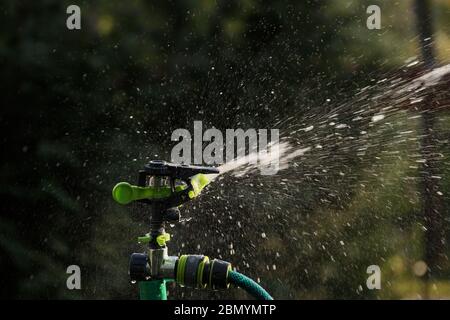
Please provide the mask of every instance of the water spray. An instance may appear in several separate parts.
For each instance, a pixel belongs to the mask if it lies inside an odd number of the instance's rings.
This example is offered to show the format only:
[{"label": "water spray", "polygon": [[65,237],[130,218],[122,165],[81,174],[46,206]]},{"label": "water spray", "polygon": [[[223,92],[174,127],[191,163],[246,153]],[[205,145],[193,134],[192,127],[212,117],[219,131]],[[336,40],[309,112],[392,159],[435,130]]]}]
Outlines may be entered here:
[{"label": "water spray", "polygon": [[146,251],[142,253],[132,253],[128,270],[132,284],[138,282],[141,300],[167,300],[166,282],[173,281],[182,286],[191,288],[216,290],[228,288],[232,285],[239,286],[257,299],[272,300],[271,296],[260,286],[254,281],[242,274],[233,270],[231,263],[217,259],[210,260],[206,255],[191,255],[169,256],[167,244],[171,237],[165,230],[165,222],[175,223],[180,220],[180,206],[185,203],[197,197],[205,186],[210,183],[209,174],[219,175],[219,169],[212,167],[178,165],[158,160],[152,160],[139,171],[137,185],[132,185],[126,182],[120,182],[113,189],[112,193],[115,201],[123,205],[136,201],[149,205],[151,209],[150,233],[138,238],[138,243],[147,245]]}]

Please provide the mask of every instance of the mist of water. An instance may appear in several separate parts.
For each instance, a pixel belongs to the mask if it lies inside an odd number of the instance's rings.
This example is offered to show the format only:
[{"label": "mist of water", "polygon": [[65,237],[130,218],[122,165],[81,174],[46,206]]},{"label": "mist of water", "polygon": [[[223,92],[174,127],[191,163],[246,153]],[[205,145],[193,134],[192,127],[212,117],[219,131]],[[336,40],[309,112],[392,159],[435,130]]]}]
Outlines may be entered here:
[{"label": "mist of water", "polygon": [[[429,93],[429,89],[439,84],[442,79],[450,73],[450,65],[445,65],[411,78],[396,74],[389,79],[385,78],[378,81],[375,85],[363,88],[355,95],[355,99],[337,105],[325,114],[313,113],[306,115],[307,121],[299,124],[299,119],[291,116],[278,120],[275,124],[282,124],[285,135],[277,144],[271,145],[271,152],[253,152],[245,156],[234,159],[220,166],[220,175],[210,175],[214,179],[221,175],[231,174],[235,177],[239,177],[260,172],[262,167],[267,167],[275,162],[279,162],[278,171],[288,169],[290,165],[298,165],[297,161],[304,161],[308,154],[321,161],[313,163],[318,168],[328,159],[338,160],[341,153],[353,150],[355,157],[362,157],[371,149],[378,148],[381,141],[376,141],[376,137],[389,139],[384,141],[384,146],[401,143],[407,141],[417,141],[418,132],[400,129],[408,126],[405,121],[413,121],[422,117],[420,112],[414,113],[413,107],[424,99]],[[394,123],[389,122],[393,117],[397,117]],[[414,62],[408,66],[415,66]],[[408,108],[413,111],[408,113]]]}]

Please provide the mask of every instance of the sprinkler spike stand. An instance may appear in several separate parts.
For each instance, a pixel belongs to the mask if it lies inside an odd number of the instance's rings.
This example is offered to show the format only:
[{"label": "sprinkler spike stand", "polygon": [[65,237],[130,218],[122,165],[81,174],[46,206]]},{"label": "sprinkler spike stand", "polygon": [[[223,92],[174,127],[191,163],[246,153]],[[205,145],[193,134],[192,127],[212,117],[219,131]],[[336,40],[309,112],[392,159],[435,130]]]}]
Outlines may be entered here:
[{"label": "sprinkler spike stand", "polygon": [[143,281],[139,282],[140,298],[142,300],[167,300],[166,280],[162,279],[164,280]]}]

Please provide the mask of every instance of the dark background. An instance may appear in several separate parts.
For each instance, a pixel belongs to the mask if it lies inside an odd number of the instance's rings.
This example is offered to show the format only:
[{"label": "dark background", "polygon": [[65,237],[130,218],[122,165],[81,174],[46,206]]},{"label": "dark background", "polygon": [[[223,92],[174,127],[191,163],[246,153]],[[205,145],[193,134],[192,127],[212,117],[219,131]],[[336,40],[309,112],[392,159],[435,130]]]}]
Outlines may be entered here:
[{"label": "dark background", "polygon": [[[328,144],[324,150],[269,179],[255,174],[240,178],[226,177],[210,187],[202,198],[186,207],[184,214],[194,219],[172,228],[171,254],[200,253],[229,260],[243,272],[257,279],[277,298],[401,298],[450,297],[447,208],[450,188],[448,150],[450,119],[445,111],[436,112],[440,159],[436,169],[441,185],[441,231],[446,235],[439,250],[440,261],[433,265],[431,280],[426,281],[421,269],[427,249],[422,211],[418,141],[399,139],[399,132],[412,131],[412,137],[421,138],[420,125],[402,111],[391,112],[388,124],[373,127],[367,140],[348,138],[369,127],[370,117],[379,109],[397,102],[369,100],[386,89],[378,81],[396,74],[407,78],[401,68],[421,56],[412,1],[136,1],[28,1],[4,0],[0,6],[1,136],[0,296],[4,298],[136,298],[136,287],[129,283],[127,272],[128,255],[139,249],[134,239],[147,231],[146,209],[134,205],[130,210],[113,203],[110,189],[119,181],[135,182],[137,170],[151,158],[170,160],[172,130],[179,128],[193,129],[193,120],[202,120],[205,128],[277,128],[287,137],[295,129],[318,123],[338,109],[344,117],[354,110],[369,110],[366,124],[355,125],[340,136],[331,137],[326,129],[292,139],[302,145]],[[436,54],[440,65],[450,62],[450,2],[431,0]],[[247,297],[237,289],[222,294],[170,288],[171,297],[203,298],[220,297]],[[366,268],[375,263],[383,270],[382,291],[366,290]],[[82,269],[82,291],[66,290],[66,268],[75,263]],[[82,30],[66,29],[66,8],[70,3],[81,6]],[[382,9],[382,30],[366,29],[367,5],[378,4]],[[365,157],[357,156],[360,146],[370,146]],[[372,88],[363,97],[355,94],[364,87]]]}]

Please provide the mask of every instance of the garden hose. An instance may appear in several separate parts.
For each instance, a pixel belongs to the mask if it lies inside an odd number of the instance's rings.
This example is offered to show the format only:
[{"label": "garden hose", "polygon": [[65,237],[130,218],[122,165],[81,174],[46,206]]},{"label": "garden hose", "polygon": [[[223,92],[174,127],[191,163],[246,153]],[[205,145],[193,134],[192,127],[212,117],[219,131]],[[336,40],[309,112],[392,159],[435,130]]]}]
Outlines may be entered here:
[{"label": "garden hose", "polygon": [[270,294],[256,282],[250,278],[236,271],[229,271],[228,278],[229,282],[243,289],[255,298],[259,300],[273,300]]}]

